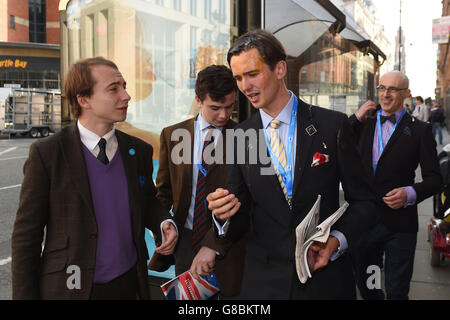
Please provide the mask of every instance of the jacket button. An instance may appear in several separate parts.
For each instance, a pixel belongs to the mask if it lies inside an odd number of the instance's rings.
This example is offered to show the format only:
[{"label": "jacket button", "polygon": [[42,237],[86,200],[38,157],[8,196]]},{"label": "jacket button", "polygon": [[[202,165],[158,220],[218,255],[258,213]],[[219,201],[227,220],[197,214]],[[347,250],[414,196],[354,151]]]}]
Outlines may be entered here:
[{"label": "jacket button", "polygon": [[92,239],[97,239],[97,234],[91,234],[90,237]]}]

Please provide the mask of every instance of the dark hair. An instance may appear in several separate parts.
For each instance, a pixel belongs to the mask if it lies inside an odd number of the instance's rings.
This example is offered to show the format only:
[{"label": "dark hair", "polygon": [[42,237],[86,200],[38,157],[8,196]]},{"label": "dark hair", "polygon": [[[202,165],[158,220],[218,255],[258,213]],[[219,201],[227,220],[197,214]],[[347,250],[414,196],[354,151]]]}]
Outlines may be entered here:
[{"label": "dark hair", "polygon": [[253,48],[257,49],[263,60],[270,68],[273,71],[276,65],[280,61],[286,61],[287,56],[281,42],[271,33],[265,30],[257,29],[248,32],[238,38],[228,52],[227,59],[230,66],[232,56],[241,54],[243,51],[247,51]]},{"label": "dark hair", "polygon": [[422,104],[424,102],[423,98],[420,96],[416,96],[415,99],[420,101]]},{"label": "dark hair", "polygon": [[206,98],[208,94],[213,101],[221,102],[224,101],[226,96],[231,93],[237,91],[237,85],[232,73],[230,69],[223,65],[212,65],[205,68],[199,72],[197,78],[195,88],[195,95],[203,102]]},{"label": "dark hair", "polygon": [[81,115],[81,107],[78,102],[77,95],[89,97],[92,95],[95,82],[91,74],[91,67],[97,65],[105,65],[118,70],[118,68],[115,63],[102,57],[96,57],[76,61],[70,68],[65,78],[64,89],[64,93],[70,105],[70,109],[74,117],[77,118]]}]

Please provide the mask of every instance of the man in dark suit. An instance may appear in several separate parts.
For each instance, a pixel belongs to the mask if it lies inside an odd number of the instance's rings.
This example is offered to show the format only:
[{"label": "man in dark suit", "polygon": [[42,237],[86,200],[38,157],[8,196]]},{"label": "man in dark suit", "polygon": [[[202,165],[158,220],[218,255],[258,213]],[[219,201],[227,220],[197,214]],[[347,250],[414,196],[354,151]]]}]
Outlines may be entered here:
[{"label": "man in dark suit", "polygon": [[[198,116],[166,128],[161,132],[160,163],[156,182],[157,190],[157,197],[167,210],[173,208],[174,218],[180,231],[180,240],[174,253],[175,261],[175,270],[177,275],[189,270],[197,279],[199,275],[207,275],[214,269],[221,287],[221,295],[227,297],[236,296],[239,292],[242,277],[245,243],[245,238],[232,246],[229,241],[220,240],[215,237],[212,214],[208,212],[205,199],[206,195],[218,188],[226,186],[226,167],[225,162],[226,130],[234,127],[236,123],[230,119],[236,98],[237,87],[230,69],[222,65],[212,65],[200,71],[197,77],[195,91],[196,95],[195,99],[200,110]],[[186,134],[189,150],[184,150],[190,155],[185,162],[179,161],[178,153],[173,154],[180,142],[172,137]],[[222,155],[219,163],[213,162],[208,164],[202,163],[202,151],[215,150],[218,157]],[[150,263],[150,269],[163,270],[169,265],[164,265],[165,257],[156,253]],[[208,142],[212,144],[211,148],[204,147]],[[206,169],[206,177],[202,172]],[[187,156],[183,153],[180,157]]]},{"label": "man in dark suit", "polygon": [[[280,42],[270,33],[257,29],[241,36],[228,53],[228,60],[240,90],[258,111],[235,128],[256,136],[258,140],[235,146],[235,156],[245,155],[245,162],[236,162],[227,166],[227,190],[219,189],[208,195],[209,207],[220,222],[224,222],[223,228],[218,228],[219,235],[234,240],[239,239],[252,225],[252,233],[248,241],[241,295],[241,299],[356,299],[356,293],[351,262],[346,252],[372,223],[374,206],[369,186],[363,175],[361,162],[346,115],[341,113],[306,104],[285,88],[284,78],[287,71],[286,54]],[[296,228],[312,207],[318,196],[322,196],[320,208],[320,221],[324,220],[339,208],[339,185],[341,181],[345,194],[345,198],[351,205],[334,226],[330,236],[325,244],[315,243],[309,249],[308,262],[314,273],[305,285],[299,281],[296,270],[295,254],[296,242]],[[257,154],[270,154],[270,160],[264,166],[262,156],[256,161],[250,160],[258,145],[263,147]],[[268,168],[273,174],[267,176]]]},{"label": "man in dark suit", "polygon": [[[384,252],[385,287],[388,299],[408,299],[409,287],[413,272],[414,257],[418,230],[418,219],[417,204],[440,191],[442,183],[436,149],[436,143],[432,135],[431,125],[410,116],[403,107],[403,100],[409,96],[409,79],[400,71],[391,71],[381,77],[378,91],[381,108],[374,117],[367,117],[367,111],[376,109],[375,102],[367,101],[350,119],[358,140],[358,147],[362,156],[365,173],[368,176],[377,198],[377,211],[379,215],[379,223],[364,237],[356,254],[358,275],[358,284],[362,297],[368,299],[384,299],[384,292],[379,288],[374,287],[375,282],[368,278],[373,274],[367,271],[369,266],[379,265]],[[415,183],[415,171],[420,163],[422,182]]]},{"label": "man in dark suit", "polygon": [[[116,65],[110,61],[99,57],[79,61],[71,66],[65,81],[65,93],[77,122],[51,137],[38,141],[31,145],[29,156],[24,166],[24,177],[19,205],[12,235],[12,283],[14,299],[134,299],[149,299],[146,263],[148,256],[145,240],[145,226],[165,240],[156,250],[165,255],[172,253],[177,241],[177,231],[168,211],[163,209],[156,197],[156,190],[152,180],[152,147],[144,142],[114,129],[114,123],[125,120],[130,97],[126,90],[126,83]],[[41,248],[45,228],[45,244]]]}]

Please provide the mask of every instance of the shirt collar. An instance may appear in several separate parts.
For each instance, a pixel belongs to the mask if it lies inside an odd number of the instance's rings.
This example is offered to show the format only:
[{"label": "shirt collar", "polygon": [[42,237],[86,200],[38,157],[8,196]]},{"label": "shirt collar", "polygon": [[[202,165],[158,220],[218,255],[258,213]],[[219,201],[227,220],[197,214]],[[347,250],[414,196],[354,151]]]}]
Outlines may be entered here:
[{"label": "shirt collar", "polygon": [[98,143],[101,138],[103,138],[106,140],[107,144],[110,143],[115,136],[115,128],[114,124],[113,127],[111,131],[110,131],[102,137],[91,131],[82,125],[80,121],[78,119],[77,124],[77,125],[82,143],[90,150],[94,150]]},{"label": "shirt collar", "polygon": [[200,131],[202,131],[206,129],[210,126],[212,126],[216,129],[222,130],[223,127],[217,127],[213,125],[208,122],[202,117],[201,112],[198,115],[197,121],[199,121],[199,125]]},{"label": "shirt collar", "polygon": [[292,110],[294,103],[295,96],[292,91],[289,91],[290,95],[291,95],[290,99],[283,109],[278,115],[276,118],[274,118],[269,115],[261,109],[259,109],[263,125],[265,129],[269,126],[271,121],[275,119],[287,125],[291,124],[290,123],[291,116]]}]

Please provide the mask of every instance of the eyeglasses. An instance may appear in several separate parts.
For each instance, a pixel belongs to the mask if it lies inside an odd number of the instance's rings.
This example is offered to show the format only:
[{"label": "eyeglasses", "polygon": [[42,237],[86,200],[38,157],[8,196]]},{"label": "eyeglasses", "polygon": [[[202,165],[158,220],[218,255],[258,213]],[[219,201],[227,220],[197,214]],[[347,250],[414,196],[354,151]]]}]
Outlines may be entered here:
[{"label": "eyeglasses", "polygon": [[376,89],[381,93],[382,93],[386,91],[389,93],[398,92],[402,90],[405,90],[409,88],[404,88],[390,87],[386,88],[385,86],[381,85],[379,86],[377,86]]}]

